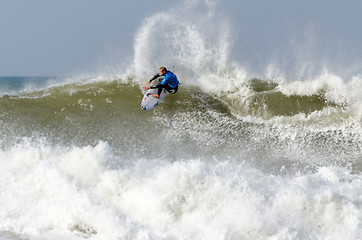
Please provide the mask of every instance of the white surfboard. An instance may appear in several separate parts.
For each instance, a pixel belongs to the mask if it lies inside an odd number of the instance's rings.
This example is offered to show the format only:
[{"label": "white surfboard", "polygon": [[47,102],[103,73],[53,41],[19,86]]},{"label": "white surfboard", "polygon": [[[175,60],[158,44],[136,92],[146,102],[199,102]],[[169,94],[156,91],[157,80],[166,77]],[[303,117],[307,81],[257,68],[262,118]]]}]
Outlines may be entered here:
[{"label": "white surfboard", "polygon": [[154,97],[150,94],[156,94],[158,93],[158,89],[156,88],[154,89],[149,89],[145,94],[143,97],[141,104],[141,108],[144,110],[150,110],[157,106],[163,99],[166,95],[167,94],[165,89],[162,89],[161,93],[159,98]]}]

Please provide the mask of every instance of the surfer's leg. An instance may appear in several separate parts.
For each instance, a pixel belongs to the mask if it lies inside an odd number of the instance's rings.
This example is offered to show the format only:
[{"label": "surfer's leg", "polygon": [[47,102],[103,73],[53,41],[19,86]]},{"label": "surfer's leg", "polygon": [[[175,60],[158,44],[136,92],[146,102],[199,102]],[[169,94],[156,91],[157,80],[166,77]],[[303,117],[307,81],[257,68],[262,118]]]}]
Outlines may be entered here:
[{"label": "surfer's leg", "polygon": [[159,97],[161,93],[163,88],[165,87],[161,84],[159,84],[158,91],[158,95]]},{"label": "surfer's leg", "polygon": [[174,94],[178,91],[178,86],[175,88],[170,87],[172,86],[166,85],[168,86],[164,86],[164,87],[169,93]]},{"label": "surfer's leg", "polygon": [[176,88],[172,88],[171,91],[168,91],[172,94],[175,94],[178,90],[178,85]]},{"label": "surfer's leg", "polygon": [[157,84],[151,87],[153,89],[158,88],[157,96],[158,95],[159,97],[161,93],[163,88],[165,87],[161,84]]}]

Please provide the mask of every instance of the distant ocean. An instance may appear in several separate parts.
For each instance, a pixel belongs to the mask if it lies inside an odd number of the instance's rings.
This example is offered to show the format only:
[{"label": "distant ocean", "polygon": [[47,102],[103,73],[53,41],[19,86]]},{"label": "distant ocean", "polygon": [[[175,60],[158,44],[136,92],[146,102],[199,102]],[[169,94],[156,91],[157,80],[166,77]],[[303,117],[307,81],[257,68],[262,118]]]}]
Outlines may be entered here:
[{"label": "distant ocean", "polygon": [[[336,73],[326,71],[306,79],[299,79],[254,75],[239,63],[228,59],[228,47],[231,43],[227,36],[214,37],[215,28],[225,29],[223,24],[205,29],[208,20],[215,21],[211,9],[193,22],[183,22],[171,17],[172,13],[155,15],[146,19],[135,38],[135,54],[131,66],[115,75],[91,75],[87,77],[0,77],[0,239],[261,239],[362,239],[362,79],[358,74],[347,80]],[[139,105],[143,95],[143,85],[163,64],[176,73],[181,83],[179,93],[168,96],[152,111],[143,111]],[[157,23],[166,20],[173,29],[163,38],[157,33],[164,28]],[[159,53],[160,46],[168,53]],[[205,30],[212,36],[206,37]]]}]

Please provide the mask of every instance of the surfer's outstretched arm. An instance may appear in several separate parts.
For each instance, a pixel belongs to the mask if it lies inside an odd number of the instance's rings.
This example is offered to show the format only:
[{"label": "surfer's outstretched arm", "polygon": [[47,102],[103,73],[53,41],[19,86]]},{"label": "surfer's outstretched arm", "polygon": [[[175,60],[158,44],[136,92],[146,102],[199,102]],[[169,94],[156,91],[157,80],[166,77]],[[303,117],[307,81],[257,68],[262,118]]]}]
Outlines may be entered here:
[{"label": "surfer's outstretched arm", "polygon": [[161,76],[158,74],[155,75],[150,79],[148,83],[152,83],[151,82]]},{"label": "surfer's outstretched arm", "polygon": [[147,82],[145,87],[143,88],[147,90],[151,88],[148,86],[151,82],[161,76],[158,74],[155,75]]}]

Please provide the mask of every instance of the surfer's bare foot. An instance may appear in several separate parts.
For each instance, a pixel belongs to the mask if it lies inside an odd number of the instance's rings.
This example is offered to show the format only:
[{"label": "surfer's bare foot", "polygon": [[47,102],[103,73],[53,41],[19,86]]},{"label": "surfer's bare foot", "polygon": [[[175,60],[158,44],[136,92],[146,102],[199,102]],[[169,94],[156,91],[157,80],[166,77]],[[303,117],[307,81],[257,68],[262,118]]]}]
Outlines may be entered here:
[{"label": "surfer's bare foot", "polygon": [[149,86],[145,86],[144,88],[145,90],[149,90],[151,88]]},{"label": "surfer's bare foot", "polygon": [[154,97],[157,98],[161,97],[157,94],[150,94]]}]

